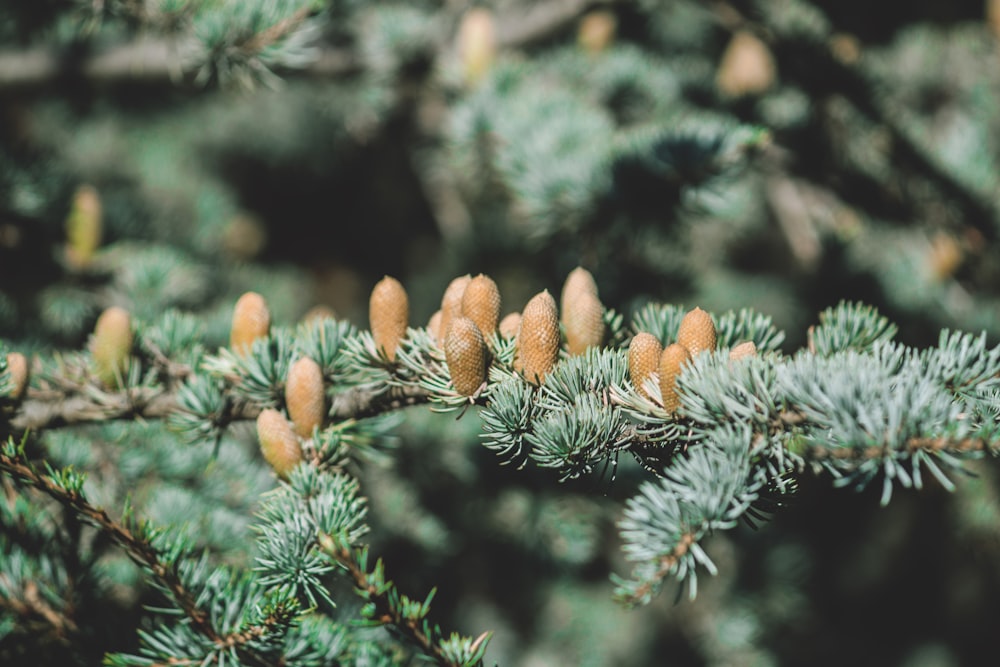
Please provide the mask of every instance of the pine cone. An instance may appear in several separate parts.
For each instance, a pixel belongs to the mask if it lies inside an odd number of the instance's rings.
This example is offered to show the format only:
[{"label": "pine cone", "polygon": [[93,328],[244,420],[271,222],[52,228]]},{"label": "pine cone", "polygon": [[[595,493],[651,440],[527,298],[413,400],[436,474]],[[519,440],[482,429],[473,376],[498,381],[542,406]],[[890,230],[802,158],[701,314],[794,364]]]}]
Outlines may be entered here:
[{"label": "pine cone", "polygon": [[462,303],[465,290],[472,278],[467,274],[453,279],[447,287],[443,295],[440,309],[442,314],[438,330],[437,343],[443,347],[445,338],[448,332],[453,319],[462,315]]},{"label": "pine cone", "polygon": [[11,352],[6,355],[7,371],[10,377],[13,388],[8,396],[16,401],[23,396],[29,380],[29,369],[27,360],[23,354],[19,352]]},{"label": "pine cone", "polygon": [[66,221],[67,244],[66,249],[66,258],[69,265],[78,269],[84,268],[90,265],[100,244],[102,235],[102,206],[100,196],[95,188],[86,184],[78,187],[73,196],[70,211]]},{"label": "pine cone", "polygon": [[286,479],[295,466],[303,460],[303,455],[300,443],[293,430],[291,425],[282,413],[274,409],[263,409],[256,421],[258,438],[263,456],[280,478]]},{"label": "pine cone", "polygon": [[643,385],[652,373],[658,372],[662,351],[662,346],[659,340],[652,334],[645,332],[640,332],[633,337],[629,347],[629,373],[632,384],[641,395],[650,398],[649,394],[643,389]]},{"label": "pine cone", "polygon": [[409,317],[409,309],[408,298],[405,290],[398,280],[386,276],[375,285],[370,296],[369,315],[371,331],[377,350],[381,351],[389,361],[394,361],[400,341],[406,336]]},{"label": "pine cone", "polygon": [[487,348],[482,334],[476,324],[469,317],[459,316],[453,320],[445,341],[444,349],[446,362],[456,391],[465,396],[471,396],[477,392],[486,379],[487,369]]},{"label": "pine cone", "polygon": [[557,308],[554,300],[546,289],[532,298],[523,309],[521,321],[517,337],[514,367],[531,384],[541,384],[558,359],[560,339]]},{"label": "pine cone", "polygon": [[666,346],[661,354],[659,364],[659,372],[661,395],[664,409],[670,413],[675,412],[680,405],[680,398],[677,391],[676,384],[677,377],[681,371],[684,364],[691,360],[691,356],[688,349],[677,343]]},{"label": "pine cone", "polygon": [[90,350],[95,363],[95,371],[99,379],[107,386],[115,386],[127,372],[133,343],[130,314],[125,309],[115,306],[106,309],[98,318],[90,342]]},{"label": "pine cone", "polygon": [[757,350],[754,341],[746,341],[737,345],[730,350],[729,357],[730,360],[736,360],[744,358],[756,356],[757,354]]},{"label": "pine cone", "polygon": [[269,333],[271,318],[266,302],[262,296],[255,292],[246,292],[239,299],[234,308],[230,338],[230,349],[237,354],[245,354],[249,352],[254,341],[259,338],[267,337]]},{"label": "pine cone", "polygon": [[463,294],[461,310],[462,315],[473,321],[483,335],[484,339],[496,333],[500,317],[501,299],[497,285],[491,278],[483,274],[479,274],[468,282]]},{"label": "pine cone", "polygon": [[508,339],[514,338],[517,334],[521,321],[521,314],[518,312],[512,312],[505,316],[501,321],[498,328],[501,337]]},{"label": "pine cone", "polygon": [[603,316],[604,309],[599,299],[596,284],[590,272],[578,266],[566,277],[561,296],[561,316],[569,354],[574,355],[583,354],[588,347],[597,347],[603,342],[605,327]]},{"label": "pine cone", "polygon": [[431,316],[426,327],[428,332],[435,341],[443,339],[441,332],[442,311],[438,308]]},{"label": "pine cone", "polygon": [[716,76],[716,85],[724,95],[732,97],[761,94],[773,86],[776,77],[774,58],[766,44],[748,30],[739,30],[733,36],[723,54]]},{"label": "pine cone", "polygon": [[711,317],[708,313],[699,308],[695,308],[684,315],[679,326],[677,337],[677,342],[685,347],[691,355],[695,356],[703,351],[712,351],[716,350],[717,338],[716,329]]},{"label": "pine cone", "polygon": [[473,85],[483,78],[490,68],[496,55],[496,41],[493,14],[487,7],[473,7],[462,16],[459,26],[457,37],[457,51],[460,58],[465,79],[468,85]]},{"label": "pine cone", "polygon": [[295,432],[302,438],[312,438],[314,429],[322,426],[326,413],[326,400],[322,370],[314,360],[308,357],[301,357],[292,364],[288,372],[285,388],[285,400],[289,415],[293,423]]},{"label": "pine cone", "polygon": [[324,304],[317,304],[312,307],[301,317],[300,322],[307,323],[319,322],[325,319],[336,319],[336,312],[330,307]]}]

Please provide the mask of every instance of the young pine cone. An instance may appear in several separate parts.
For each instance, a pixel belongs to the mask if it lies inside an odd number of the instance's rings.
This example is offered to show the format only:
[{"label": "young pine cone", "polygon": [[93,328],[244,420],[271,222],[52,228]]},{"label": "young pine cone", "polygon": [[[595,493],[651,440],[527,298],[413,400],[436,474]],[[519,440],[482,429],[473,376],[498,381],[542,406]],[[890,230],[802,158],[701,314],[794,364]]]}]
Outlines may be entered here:
[{"label": "young pine cone", "polygon": [[404,288],[395,278],[386,276],[375,285],[370,296],[369,313],[371,332],[377,350],[381,351],[389,361],[394,361],[399,344],[406,334],[409,317],[408,297]]},{"label": "young pine cone", "polygon": [[560,339],[557,308],[554,300],[547,290],[535,295],[522,310],[521,322],[517,336],[514,368],[529,382],[536,385],[541,384],[558,359]]},{"label": "young pine cone", "polygon": [[521,322],[521,314],[518,312],[512,312],[505,316],[500,322],[498,327],[500,336],[506,339],[511,339],[516,336]]},{"label": "young pine cone", "polygon": [[445,337],[446,337],[453,319],[462,315],[462,304],[465,291],[472,278],[467,274],[453,279],[447,287],[443,295],[440,308],[441,314],[437,339],[438,344],[443,347]]},{"label": "young pine cone", "polygon": [[6,355],[7,371],[13,388],[8,396],[16,401],[23,396],[29,380],[29,369],[27,360],[23,354],[19,352],[11,352]]},{"label": "young pine cone", "polygon": [[746,341],[737,345],[730,350],[729,357],[730,361],[756,356],[757,354],[757,350],[754,341]]},{"label": "young pine cone", "polygon": [[230,349],[237,354],[247,354],[256,339],[268,336],[271,322],[270,312],[264,299],[260,294],[253,292],[245,292],[235,304],[232,320],[230,339]]},{"label": "young pine cone", "polygon": [[133,343],[130,314],[124,309],[116,306],[106,309],[99,317],[90,341],[90,351],[94,360],[95,371],[101,382],[108,386],[115,386],[127,371]]},{"label": "young pine cone", "polygon": [[426,326],[428,332],[435,341],[442,340],[443,336],[440,329],[441,329],[442,312],[439,308],[430,317]]},{"label": "young pine cone", "polygon": [[468,282],[462,297],[461,314],[475,323],[483,335],[484,339],[496,333],[500,317],[501,299],[497,285],[491,278],[483,274],[479,274]]},{"label": "young pine cone", "polygon": [[716,329],[711,317],[708,313],[697,307],[684,315],[679,326],[677,337],[677,342],[686,348],[692,357],[703,351],[712,351],[716,350],[717,338]]},{"label": "young pine cone", "polygon": [[483,336],[478,327],[471,319],[460,315],[453,320],[445,340],[444,349],[446,362],[456,391],[465,396],[473,396],[487,379],[487,349]]},{"label": "young pine cone", "polygon": [[678,343],[674,343],[664,348],[659,360],[659,376],[662,401],[664,409],[669,413],[675,412],[680,405],[680,398],[677,391],[676,382],[683,365],[692,359],[688,349]]},{"label": "young pine cone", "polygon": [[280,478],[286,479],[290,473],[303,458],[303,454],[299,440],[288,421],[281,412],[274,409],[264,409],[259,415],[256,422],[258,438],[263,456]]},{"label": "young pine cone", "polygon": [[314,429],[322,426],[326,413],[326,400],[321,367],[310,357],[301,357],[292,364],[288,372],[285,388],[285,402],[296,433],[303,438],[312,438]]},{"label": "young pine cone", "polygon": [[651,374],[658,371],[662,352],[662,346],[659,340],[652,334],[645,332],[641,332],[634,336],[629,346],[628,356],[630,380],[640,395],[650,398],[643,386]]},{"label": "young pine cone", "polygon": [[568,276],[564,284],[561,296],[561,317],[567,343],[567,350],[570,355],[579,355],[584,353],[588,347],[597,347],[603,342],[605,327],[603,316],[604,309],[599,299],[596,284],[590,272],[578,266]]}]

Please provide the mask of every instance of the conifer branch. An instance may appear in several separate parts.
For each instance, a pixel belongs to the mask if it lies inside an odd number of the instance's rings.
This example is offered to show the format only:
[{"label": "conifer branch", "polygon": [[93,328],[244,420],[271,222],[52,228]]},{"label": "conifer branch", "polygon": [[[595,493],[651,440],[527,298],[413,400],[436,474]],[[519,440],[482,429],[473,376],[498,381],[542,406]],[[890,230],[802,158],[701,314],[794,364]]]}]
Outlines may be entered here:
[{"label": "conifer branch", "polygon": [[[180,411],[176,392],[153,387],[136,387],[115,391],[88,391],[88,395],[72,394],[51,390],[43,391],[32,390],[7,421],[15,432],[46,430],[87,423],[97,423],[116,420],[153,420],[164,419]],[[417,386],[394,387],[386,391],[381,388],[355,387],[336,394],[333,398],[329,417],[335,421],[368,418],[427,402],[430,395]],[[227,423],[254,420],[260,413],[262,406],[244,401],[229,401],[225,414],[219,415],[220,422]]]},{"label": "conifer branch", "polygon": [[380,559],[371,571],[367,570],[368,552],[366,547],[354,547],[328,535],[320,535],[320,544],[326,554],[348,572],[359,594],[368,603],[363,613],[372,623],[393,628],[404,636],[437,664],[447,667],[481,667],[483,654],[492,633],[486,631],[473,640],[453,634],[450,640],[445,640],[439,627],[428,622],[426,618],[434,592],[422,603],[417,603],[398,593],[393,583],[385,580],[383,565]]},{"label": "conifer branch", "polygon": [[[149,539],[149,526],[141,523],[138,530],[111,518],[107,511],[91,504],[82,493],[82,478],[69,471],[52,474],[40,474],[23,456],[10,439],[0,451],[0,470],[48,495],[85,521],[93,525],[128,553],[131,559],[150,572],[188,619],[194,629],[222,650],[234,650],[250,665],[284,664],[264,660],[254,652],[245,649],[245,644],[268,633],[272,626],[282,623],[273,611],[256,626],[228,634],[220,634],[213,625],[208,613],[199,606],[196,596],[182,581],[178,567],[180,561],[177,557],[165,559],[163,553]],[[26,588],[25,610],[40,614],[57,629],[72,630],[75,626],[72,620],[61,617],[37,596],[37,586],[31,596],[31,589]]]}]

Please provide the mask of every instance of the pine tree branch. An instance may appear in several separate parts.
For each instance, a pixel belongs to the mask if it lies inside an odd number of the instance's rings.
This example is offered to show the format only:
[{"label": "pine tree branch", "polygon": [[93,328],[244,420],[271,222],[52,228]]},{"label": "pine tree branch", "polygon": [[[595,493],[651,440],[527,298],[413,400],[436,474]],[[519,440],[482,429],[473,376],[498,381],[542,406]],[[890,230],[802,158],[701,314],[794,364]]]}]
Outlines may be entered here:
[{"label": "pine tree branch", "polygon": [[[69,615],[63,611],[55,609],[41,597],[37,584],[32,581],[26,581],[22,591],[23,596],[20,600],[12,597],[0,597],[0,607],[6,607],[19,616],[26,618],[41,618],[51,630],[53,640],[63,643],[68,643],[71,635],[77,634],[79,628],[75,620]],[[0,588],[10,590],[13,586],[6,574],[0,572]]]},{"label": "pine tree branch", "polygon": [[[56,482],[51,476],[40,474],[20,456],[11,456],[5,451],[0,451],[0,470],[45,493],[69,509],[83,520],[95,526],[126,551],[133,560],[148,570],[161,584],[197,631],[211,641],[219,651],[235,651],[247,664],[265,666],[284,665],[283,657],[275,661],[265,659],[245,645],[268,634],[273,628],[282,625],[278,609],[252,627],[227,634],[217,632],[207,612],[199,607],[195,595],[182,583],[176,564],[163,559],[160,552],[148,539],[110,517],[104,509],[92,505],[83,495]],[[25,601],[19,610],[34,613],[43,617],[58,631],[57,636],[62,636],[63,631],[75,631],[75,623],[49,607],[40,597],[36,586],[25,587]]]},{"label": "pine tree branch", "polygon": [[[366,549],[351,546],[322,535],[319,542],[325,553],[347,570],[360,594],[373,608],[365,615],[376,623],[394,628],[418,646],[426,656],[433,658],[437,664],[449,667],[481,667],[483,661],[470,662],[453,660],[442,648],[437,637],[431,635],[440,633],[439,629],[426,623],[420,624],[420,619],[406,614],[398,601],[397,597],[389,594],[396,589],[391,582],[380,586],[372,582],[372,576],[362,564],[367,558]],[[487,632],[482,634],[473,641],[469,649],[470,654],[476,653],[491,634]]]},{"label": "pine tree branch", "polygon": [[[181,53],[184,42],[169,38],[147,38],[87,53],[82,56],[70,56],[49,48],[40,47],[26,50],[0,50],[0,92],[32,93],[52,89],[67,80],[80,80],[96,86],[117,85],[131,83],[170,85],[184,84],[193,85],[190,73],[185,69]],[[314,59],[307,67],[295,70],[305,76],[336,78],[349,76],[358,72],[359,64],[355,55],[343,49],[327,48],[319,51]]]},{"label": "pine tree branch", "polygon": [[[17,432],[44,430],[87,423],[137,419],[154,420],[163,419],[180,410],[175,392],[153,387],[137,387],[115,392],[101,391],[74,395],[52,390],[41,391],[31,390],[7,423]],[[387,391],[359,386],[335,395],[329,415],[335,421],[372,417],[406,407],[425,403],[430,399],[427,392],[415,387],[393,388]],[[230,401],[227,413],[218,417],[224,423],[255,420],[262,407],[245,401]]]},{"label": "pine tree branch", "polygon": [[[779,49],[791,41],[799,50],[808,50],[807,66],[796,65],[782,70],[783,78],[792,79],[816,100],[832,95],[842,95],[857,109],[887,130],[893,148],[895,161],[906,165],[935,185],[940,195],[954,203],[960,212],[956,217],[977,230],[988,240],[995,241],[999,234],[1000,209],[981,194],[966,185],[948,168],[927,151],[901,122],[907,115],[878,93],[876,84],[856,65],[840,61],[832,55],[828,44],[833,32],[828,31],[805,40],[799,35],[788,35],[778,26],[774,25],[769,12],[759,12],[755,21],[748,20],[731,2],[719,1],[713,3],[716,20],[723,28],[733,31],[740,29],[752,30],[763,41]],[[889,184],[856,174],[871,181],[872,186],[885,194],[887,201],[897,201],[900,193],[892,191]]]},{"label": "pine tree branch", "polygon": [[99,529],[127,552],[133,560],[145,567],[162,583],[197,630],[217,643],[223,639],[215,632],[206,613],[198,608],[194,596],[185,588],[175,568],[163,562],[157,549],[148,541],[138,536],[127,527],[113,520],[104,509],[93,506],[80,494],[67,489],[46,475],[41,475],[21,457],[13,457],[0,450],[0,469],[27,484],[42,491]]}]

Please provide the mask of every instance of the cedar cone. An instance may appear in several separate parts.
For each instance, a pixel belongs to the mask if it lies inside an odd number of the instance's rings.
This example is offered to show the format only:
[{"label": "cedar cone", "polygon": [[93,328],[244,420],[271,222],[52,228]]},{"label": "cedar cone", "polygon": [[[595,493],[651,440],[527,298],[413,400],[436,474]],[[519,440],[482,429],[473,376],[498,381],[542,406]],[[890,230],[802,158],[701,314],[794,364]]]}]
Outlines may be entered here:
[{"label": "cedar cone", "polygon": [[65,249],[67,261],[71,267],[79,269],[87,267],[91,262],[100,245],[102,234],[102,206],[100,196],[94,187],[85,184],[79,186],[74,193],[69,214],[66,221],[67,244]]},{"label": "cedar cone", "polygon": [[408,298],[405,290],[398,280],[386,275],[376,284],[371,293],[369,307],[369,316],[371,331],[377,350],[381,351],[389,361],[394,361],[400,341],[406,336],[409,317],[409,309]]},{"label": "cedar cone", "polygon": [[268,408],[261,411],[256,421],[258,438],[263,456],[281,479],[287,479],[288,475],[303,458],[301,446],[290,424],[283,414],[277,410]]},{"label": "cedar cone", "polygon": [[756,356],[757,352],[756,346],[753,341],[746,341],[737,345],[730,350],[729,357],[730,360],[736,360]]},{"label": "cedar cone", "polygon": [[517,334],[521,320],[521,314],[518,312],[512,312],[505,316],[501,321],[499,325],[499,332],[502,337],[507,339],[514,338]]},{"label": "cedar cone", "polygon": [[630,379],[633,385],[640,394],[648,398],[649,396],[643,387],[644,383],[651,374],[658,371],[662,352],[662,346],[659,340],[652,334],[645,332],[640,332],[634,336],[629,346],[628,354]]},{"label": "cedar cone", "polygon": [[234,308],[230,338],[230,347],[233,352],[240,354],[248,353],[256,339],[268,336],[271,318],[269,310],[263,297],[255,292],[246,292],[239,299]]},{"label": "cedar cone", "polygon": [[479,274],[468,282],[462,297],[461,314],[474,322],[479,329],[484,339],[496,333],[500,317],[501,299],[497,285],[490,277],[483,274]]},{"label": "cedar cone", "polygon": [[773,86],[776,76],[776,70],[773,56],[765,43],[748,30],[739,30],[733,36],[725,50],[718,68],[716,79],[716,85],[723,94],[730,97],[761,94]]},{"label": "cedar cone", "polygon": [[123,378],[127,370],[133,343],[130,314],[123,308],[115,306],[106,309],[98,318],[90,342],[90,350],[95,363],[95,371],[99,379],[107,386],[115,386],[118,382],[119,378]]},{"label": "cedar cone", "polygon": [[308,357],[301,357],[290,366],[285,384],[285,402],[296,433],[303,438],[311,438],[314,429],[322,426],[326,413],[326,401],[322,371],[318,363]]},{"label": "cedar cone", "polygon": [[560,306],[562,322],[566,337],[568,353],[572,355],[583,354],[588,347],[600,345],[603,340],[605,327],[603,319],[604,308],[599,299],[597,286],[591,273],[582,267],[576,267],[567,277],[562,290]]},{"label": "cedar cone", "polygon": [[677,391],[676,384],[677,377],[682,370],[682,366],[690,360],[691,356],[687,348],[680,344],[674,343],[664,348],[659,360],[659,372],[661,395],[664,409],[670,413],[675,412],[680,405],[680,398]]},{"label": "cedar cone", "polygon": [[440,328],[442,317],[442,311],[438,308],[431,316],[426,327],[428,332],[435,341],[442,339]]},{"label": "cedar cone", "polygon": [[24,355],[19,352],[11,352],[6,355],[7,369],[13,387],[9,395],[12,398],[16,400],[22,397],[26,389],[29,377],[29,370],[27,361]]},{"label": "cedar cone", "polygon": [[716,349],[717,338],[715,326],[710,315],[702,309],[696,307],[683,316],[677,334],[677,342],[685,347],[691,355],[695,356],[703,351],[712,351]]},{"label": "cedar cone", "polygon": [[444,349],[446,362],[456,391],[465,396],[471,396],[477,392],[486,379],[487,369],[487,353],[485,341],[479,328],[469,317],[459,316],[453,320],[445,341]]},{"label": "cedar cone", "polygon": [[531,384],[541,384],[558,359],[560,339],[557,308],[553,298],[546,289],[532,298],[524,307],[517,337],[514,367]]},{"label": "cedar cone", "polygon": [[438,344],[443,347],[444,341],[450,327],[451,321],[462,314],[462,303],[465,290],[472,278],[467,274],[453,279],[446,288],[441,301],[441,316],[437,339]]}]

